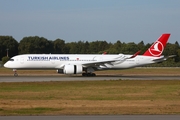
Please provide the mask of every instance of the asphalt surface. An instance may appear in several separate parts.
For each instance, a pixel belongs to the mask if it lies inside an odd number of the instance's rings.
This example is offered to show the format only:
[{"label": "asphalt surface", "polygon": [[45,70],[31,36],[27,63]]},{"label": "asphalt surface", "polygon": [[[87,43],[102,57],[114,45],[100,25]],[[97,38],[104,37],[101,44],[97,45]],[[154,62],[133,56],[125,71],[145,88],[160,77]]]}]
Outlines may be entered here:
[{"label": "asphalt surface", "polygon": [[133,75],[133,76],[131,75],[127,76],[129,75],[123,76],[104,76],[100,75],[102,76],[90,77],[74,76],[20,76],[16,77],[12,76],[0,76],[0,82],[32,82],[49,81],[85,81],[90,80],[88,81],[93,80],[180,80],[180,76],[155,76],[139,75],[137,76]]}]

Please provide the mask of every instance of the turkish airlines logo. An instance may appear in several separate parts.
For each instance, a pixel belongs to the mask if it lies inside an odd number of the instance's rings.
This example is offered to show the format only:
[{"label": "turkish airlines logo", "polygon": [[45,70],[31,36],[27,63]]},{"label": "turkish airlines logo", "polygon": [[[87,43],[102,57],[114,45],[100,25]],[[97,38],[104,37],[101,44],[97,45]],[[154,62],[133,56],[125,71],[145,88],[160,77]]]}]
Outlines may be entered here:
[{"label": "turkish airlines logo", "polygon": [[156,56],[160,56],[162,53],[164,49],[164,47],[162,43],[158,41],[154,43],[150,49],[149,47],[149,51],[151,55]]}]

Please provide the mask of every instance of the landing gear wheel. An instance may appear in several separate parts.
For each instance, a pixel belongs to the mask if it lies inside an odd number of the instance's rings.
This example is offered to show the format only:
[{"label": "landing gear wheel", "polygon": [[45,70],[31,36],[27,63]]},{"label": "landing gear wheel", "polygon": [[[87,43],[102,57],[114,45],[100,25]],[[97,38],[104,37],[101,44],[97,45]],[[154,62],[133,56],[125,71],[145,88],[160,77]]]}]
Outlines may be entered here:
[{"label": "landing gear wheel", "polygon": [[86,73],[82,73],[82,76],[87,76],[87,74]]},{"label": "landing gear wheel", "polygon": [[82,73],[82,76],[96,76],[96,74],[94,73]]},{"label": "landing gear wheel", "polygon": [[91,74],[92,76],[96,76],[96,74],[94,73]]},{"label": "landing gear wheel", "polygon": [[17,77],[18,75],[17,71],[15,70],[17,69],[13,69],[14,73],[14,76]]},{"label": "landing gear wheel", "polygon": [[14,73],[14,76],[17,77],[19,75],[16,73]]}]

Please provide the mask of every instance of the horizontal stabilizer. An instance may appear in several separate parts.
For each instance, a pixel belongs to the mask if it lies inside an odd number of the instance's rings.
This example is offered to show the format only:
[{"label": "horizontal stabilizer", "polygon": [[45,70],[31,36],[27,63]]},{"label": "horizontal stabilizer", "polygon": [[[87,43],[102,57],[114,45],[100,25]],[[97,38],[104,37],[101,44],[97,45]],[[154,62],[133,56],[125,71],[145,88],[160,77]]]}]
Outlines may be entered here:
[{"label": "horizontal stabilizer", "polygon": [[163,57],[162,57],[158,59],[154,59],[153,61],[159,62],[169,59],[167,58],[172,58],[176,56],[177,55],[169,55],[171,56]]}]

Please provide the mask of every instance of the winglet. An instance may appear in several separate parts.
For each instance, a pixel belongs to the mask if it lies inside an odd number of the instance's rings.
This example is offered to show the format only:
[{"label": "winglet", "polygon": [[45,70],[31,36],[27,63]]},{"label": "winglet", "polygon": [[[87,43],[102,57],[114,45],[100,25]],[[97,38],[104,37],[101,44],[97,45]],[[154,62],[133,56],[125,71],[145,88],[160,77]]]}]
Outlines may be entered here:
[{"label": "winglet", "polygon": [[136,52],[134,55],[133,55],[129,58],[133,58],[140,54],[141,51]]},{"label": "winglet", "polygon": [[143,55],[145,56],[149,56],[160,57],[163,51],[170,36],[170,34],[168,33],[164,33],[166,34],[162,34],[157,41],[154,42],[151,46]]},{"label": "winglet", "polygon": [[102,55],[106,55],[107,54],[106,50],[105,53],[104,51]]}]

